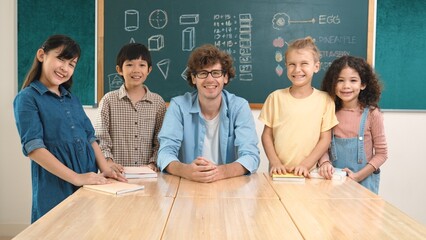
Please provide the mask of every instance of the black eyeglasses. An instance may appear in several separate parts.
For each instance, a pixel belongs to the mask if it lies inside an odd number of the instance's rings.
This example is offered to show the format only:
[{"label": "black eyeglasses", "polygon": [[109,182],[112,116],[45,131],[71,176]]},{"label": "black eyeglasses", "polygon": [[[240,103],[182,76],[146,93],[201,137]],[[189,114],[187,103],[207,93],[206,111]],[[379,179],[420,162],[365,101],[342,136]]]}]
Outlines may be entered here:
[{"label": "black eyeglasses", "polygon": [[216,70],[208,71],[202,70],[204,71],[194,72],[193,75],[200,79],[206,79],[210,73],[213,78],[218,78],[223,76],[226,72],[225,70]]}]

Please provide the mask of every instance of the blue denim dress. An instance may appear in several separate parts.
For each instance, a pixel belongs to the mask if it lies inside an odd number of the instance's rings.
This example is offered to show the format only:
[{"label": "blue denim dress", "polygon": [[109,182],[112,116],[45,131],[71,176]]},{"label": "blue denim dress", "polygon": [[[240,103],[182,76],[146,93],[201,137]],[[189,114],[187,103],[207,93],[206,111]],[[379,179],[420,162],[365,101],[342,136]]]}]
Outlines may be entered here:
[{"label": "blue denim dress", "polygon": [[[94,151],[91,145],[96,139],[94,135],[94,130],[78,99],[63,87],[60,87],[61,96],[51,93],[40,81],[33,81],[30,85],[21,91],[16,97],[14,101],[14,111],[16,123],[21,139],[23,153],[26,156],[35,149],[44,148],[48,150],[62,163],[67,167],[78,173],[96,172],[98,170],[95,159]],[[32,190],[32,213],[31,222],[35,221],[46,213],[79,188],[53,175],[35,162],[31,160]]]},{"label": "blue denim dress", "polygon": [[[361,119],[359,131],[357,137],[353,138],[336,138],[333,131],[332,135],[331,150],[331,154],[332,165],[337,168],[349,168],[352,172],[357,172],[364,168],[368,162],[366,156],[364,146],[364,135],[365,125],[369,109],[370,108],[366,107],[363,112]],[[376,194],[378,193],[380,177],[380,171],[375,172],[359,183]]]}]

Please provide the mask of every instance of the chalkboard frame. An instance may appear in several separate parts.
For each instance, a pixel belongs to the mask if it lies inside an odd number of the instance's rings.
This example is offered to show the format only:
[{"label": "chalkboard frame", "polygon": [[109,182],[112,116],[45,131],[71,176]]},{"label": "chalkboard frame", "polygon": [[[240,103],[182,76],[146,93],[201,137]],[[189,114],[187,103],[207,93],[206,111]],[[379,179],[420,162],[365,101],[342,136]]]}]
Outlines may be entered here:
[{"label": "chalkboard frame", "polygon": [[[97,93],[98,103],[104,95],[104,42],[105,38],[104,19],[105,19],[104,12],[104,0],[98,0],[97,3],[97,66]],[[366,54],[367,58],[367,62],[373,65],[374,55],[375,24],[376,13],[375,8],[375,0],[368,0],[368,15],[367,38],[367,52]],[[250,103],[250,107],[253,109],[261,109],[263,105],[262,103]]]}]

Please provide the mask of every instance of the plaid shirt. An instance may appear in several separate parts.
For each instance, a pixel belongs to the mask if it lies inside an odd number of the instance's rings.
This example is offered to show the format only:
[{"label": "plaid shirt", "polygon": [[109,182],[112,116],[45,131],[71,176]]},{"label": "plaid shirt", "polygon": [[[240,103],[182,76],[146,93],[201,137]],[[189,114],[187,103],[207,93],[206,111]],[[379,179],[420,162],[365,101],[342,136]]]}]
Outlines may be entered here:
[{"label": "plaid shirt", "polygon": [[150,92],[145,85],[146,93],[144,98],[133,105],[123,84],[120,89],[107,93],[100,102],[97,119],[95,125],[96,136],[100,141],[100,147],[106,158],[111,158],[115,162],[124,166],[138,166],[152,163],[156,163],[159,144],[157,136],[161,128],[166,109],[165,103],[161,96],[155,93]]}]

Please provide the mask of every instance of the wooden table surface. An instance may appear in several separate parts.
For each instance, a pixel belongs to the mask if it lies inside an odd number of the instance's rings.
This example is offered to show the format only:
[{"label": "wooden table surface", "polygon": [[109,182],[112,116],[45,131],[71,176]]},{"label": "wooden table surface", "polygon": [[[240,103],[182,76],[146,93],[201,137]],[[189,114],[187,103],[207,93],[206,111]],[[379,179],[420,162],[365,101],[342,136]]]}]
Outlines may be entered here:
[{"label": "wooden table surface", "polygon": [[159,173],[157,178],[134,179],[128,179],[129,183],[139,184],[145,186],[144,190],[136,192],[137,195],[142,196],[152,196],[171,197],[175,197],[178,189],[180,178],[172,175],[167,174],[163,174]]},{"label": "wooden table surface", "polygon": [[420,239],[426,239],[426,228],[393,206],[382,199],[313,199],[296,200],[292,199],[281,199],[294,222],[301,232],[305,239],[391,239],[400,240],[405,239],[409,240]]},{"label": "wooden table surface", "polygon": [[303,239],[298,230],[283,206],[278,199],[229,198],[210,198],[188,197],[177,197],[174,203],[166,228],[164,232],[163,239],[245,239]]},{"label": "wooden table surface", "polygon": [[376,199],[380,198],[380,197],[362,186],[356,182],[348,178],[344,181],[334,180],[312,179],[306,179],[304,183],[292,182],[288,182],[272,181],[272,179],[267,173],[263,173],[268,180],[278,195],[280,199],[304,199],[308,198],[327,199],[348,199],[361,198],[365,199],[367,198]]},{"label": "wooden table surface", "polygon": [[13,239],[79,239],[236,239],[426,239],[426,227],[411,218],[381,198],[350,179],[342,182],[313,179],[301,184],[295,183],[273,182],[267,173],[257,173],[207,184],[193,182],[166,174],[159,174],[158,179],[134,179],[129,182],[146,186],[144,190],[118,196],[101,193],[85,189],[80,189],[18,235]]},{"label": "wooden table surface", "polygon": [[168,216],[173,204],[174,198],[168,197],[149,197],[139,196],[135,193],[132,193],[119,196],[110,195],[81,188],[80,189],[18,235],[14,239],[24,239],[28,240],[41,239],[70,239],[74,240],[91,239],[160,239],[164,228],[166,224]]},{"label": "wooden table surface", "polygon": [[211,183],[199,183],[181,178],[179,189],[177,196],[180,197],[203,197],[226,198],[259,198],[278,199],[277,195],[262,173],[255,173],[250,175],[237,177],[231,179],[227,179]]},{"label": "wooden table surface", "polygon": [[305,239],[399,239],[426,239],[426,227],[412,219],[404,213],[361,185],[349,178],[343,181],[315,179],[306,179],[305,183],[284,182],[272,181],[272,179],[267,173],[263,173],[280,197],[281,201]]}]

